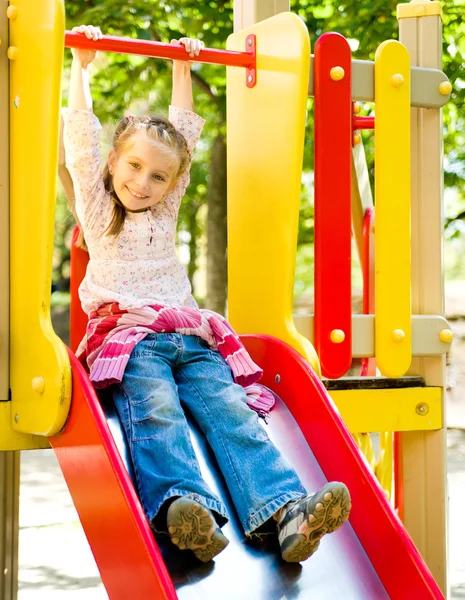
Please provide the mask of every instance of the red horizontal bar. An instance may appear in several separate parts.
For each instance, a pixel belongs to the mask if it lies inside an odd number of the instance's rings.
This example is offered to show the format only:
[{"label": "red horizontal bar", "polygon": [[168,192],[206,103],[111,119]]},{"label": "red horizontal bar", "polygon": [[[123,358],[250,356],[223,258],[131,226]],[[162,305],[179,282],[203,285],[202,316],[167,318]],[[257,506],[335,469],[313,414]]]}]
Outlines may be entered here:
[{"label": "red horizontal bar", "polygon": [[361,116],[363,117],[354,116],[353,121],[353,130],[366,130],[375,129],[375,118],[372,116]]},{"label": "red horizontal bar", "polygon": [[256,69],[255,52],[240,52],[225,50],[205,48],[193,60],[183,46],[144,40],[118,37],[114,36],[103,36],[101,40],[96,41],[87,39],[86,35],[65,31],[65,47],[70,48],[88,49],[109,52],[116,52],[143,56],[202,63],[216,64]]}]

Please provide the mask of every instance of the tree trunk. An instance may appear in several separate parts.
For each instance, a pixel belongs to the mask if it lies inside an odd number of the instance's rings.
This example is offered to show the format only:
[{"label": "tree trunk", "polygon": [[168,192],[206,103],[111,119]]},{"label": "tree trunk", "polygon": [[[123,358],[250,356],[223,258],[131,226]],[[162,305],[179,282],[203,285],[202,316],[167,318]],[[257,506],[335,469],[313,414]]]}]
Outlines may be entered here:
[{"label": "tree trunk", "polygon": [[197,244],[200,231],[197,221],[197,214],[200,206],[195,202],[191,202],[188,206],[187,225],[190,236],[189,247],[189,262],[187,268],[187,272],[192,288],[192,294],[195,295],[194,277],[197,269],[197,259],[199,250]]},{"label": "tree trunk", "polygon": [[224,136],[219,134],[213,143],[208,185],[207,200],[208,209],[207,224],[207,308],[224,315],[226,307],[227,291],[227,199],[226,172],[226,144]]}]

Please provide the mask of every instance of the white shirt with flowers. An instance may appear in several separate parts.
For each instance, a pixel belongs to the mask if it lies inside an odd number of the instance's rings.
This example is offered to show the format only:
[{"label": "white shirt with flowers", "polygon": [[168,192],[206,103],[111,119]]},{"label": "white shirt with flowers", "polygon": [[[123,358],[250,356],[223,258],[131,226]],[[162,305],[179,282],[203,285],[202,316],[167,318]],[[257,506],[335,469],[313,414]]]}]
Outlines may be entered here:
[{"label": "white shirt with flowers", "polygon": [[[104,187],[99,146],[100,122],[93,113],[85,110],[68,109],[63,111],[66,164],[73,181],[76,199],[76,212],[83,229],[90,256],[86,274],[78,291],[83,309],[88,315],[104,303],[118,302],[122,309],[135,308],[156,304],[196,307],[189,280],[176,252],[175,243],[177,219],[181,200],[189,183],[189,169],[182,175],[175,188],[159,203],[141,213],[127,213],[123,229],[117,237],[104,234],[112,218],[113,202]],[[191,153],[197,142],[205,121],[195,113],[178,107],[169,106],[169,120],[184,137]]]}]

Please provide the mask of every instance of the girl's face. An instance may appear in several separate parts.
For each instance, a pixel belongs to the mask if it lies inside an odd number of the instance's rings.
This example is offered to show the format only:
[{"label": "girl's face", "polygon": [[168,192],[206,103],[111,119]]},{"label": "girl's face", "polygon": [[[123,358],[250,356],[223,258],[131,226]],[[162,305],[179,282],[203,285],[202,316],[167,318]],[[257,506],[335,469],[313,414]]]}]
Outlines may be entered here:
[{"label": "girl's face", "polygon": [[118,153],[111,149],[108,158],[108,164],[113,180],[113,187],[118,198],[129,211],[136,211],[146,209],[160,202],[165,194],[174,187],[173,174],[173,163],[166,154],[145,138],[143,134],[135,134],[130,140],[126,148]]}]

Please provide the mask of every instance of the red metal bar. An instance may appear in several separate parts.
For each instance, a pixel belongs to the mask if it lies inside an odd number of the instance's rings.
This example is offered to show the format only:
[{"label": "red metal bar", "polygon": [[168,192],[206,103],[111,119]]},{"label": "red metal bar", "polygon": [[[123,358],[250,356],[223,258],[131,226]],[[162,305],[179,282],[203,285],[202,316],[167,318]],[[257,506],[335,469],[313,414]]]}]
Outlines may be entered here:
[{"label": "red metal bar", "polygon": [[104,35],[101,40],[95,41],[87,39],[86,35],[65,31],[65,47],[72,48],[89,49],[110,52],[117,52],[127,54],[134,54],[144,56],[213,64],[242,67],[249,69],[256,69],[255,51],[238,52],[227,50],[205,48],[201,51],[200,55],[192,59],[183,46],[144,40]]},{"label": "red metal bar", "polygon": [[[351,170],[352,135],[351,67],[351,52],[347,39],[336,33],[327,33],[320,37],[315,45],[314,66],[315,132],[315,328],[314,336],[315,344],[320,360],[323,376],[337,378],[343,376],[350,367],[352,358],[351,325]],[[336,343],[332,333],[340,329],[343,334]]]},{"label": "red metal bar", "polygon": [[364,116],[360,117],[355,115],[353,118],[353,130],[371,130],[375,129],[375,117],[371,116]]}]

